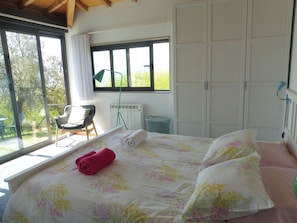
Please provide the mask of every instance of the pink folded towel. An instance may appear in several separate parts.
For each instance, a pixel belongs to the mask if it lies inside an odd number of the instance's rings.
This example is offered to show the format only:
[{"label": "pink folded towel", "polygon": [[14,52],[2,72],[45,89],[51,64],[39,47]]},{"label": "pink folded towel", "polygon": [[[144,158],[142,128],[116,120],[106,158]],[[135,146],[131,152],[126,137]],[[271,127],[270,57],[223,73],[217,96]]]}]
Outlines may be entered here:
[{"label": "pink folded towel", "polygon": [[82,156],[78,158],[77,158],[75,162],[77,166],[78,166],[81,160],[89,156],[96,154],[96,152],[95,151],[91,151]]},{"label": "pink folded towel", "polygon": [[114,160],[116,156],[114,152],[111,150],[107,148],[100,150],[99,152],[89,156],[87,156],[79,161],[78,166],[79,171],[87,175],[91,175],[95,174],[100,170],[102,169],[108,165]]}]

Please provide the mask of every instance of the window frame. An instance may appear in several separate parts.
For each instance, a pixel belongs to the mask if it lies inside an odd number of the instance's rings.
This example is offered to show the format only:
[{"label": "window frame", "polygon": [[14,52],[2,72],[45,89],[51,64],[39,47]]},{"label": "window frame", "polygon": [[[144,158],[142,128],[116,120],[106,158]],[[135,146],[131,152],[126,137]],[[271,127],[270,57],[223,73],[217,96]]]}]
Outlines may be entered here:
[{"label": "window frame", "polygon": [[[121,87],[121,91],[154,91],[169,92],[171,89],[161,90],[155,90],[154,77],[154,52],[153,48],[154,44],[159,43],[166,43],[170,44],[169,38],[163,38],[159,39],[143,41],[124,43],[96,46],[92,46],[90,49],[91,53],[92,69],[93,74],[95,74],[94,62],[94,58],[93,53],[100,51],[109,51],[110,61],[111,83],[112,87],[96,87],[96,82],[93,78],[93,91],[119,91],[120,87],[115,87],[115,75],[113,56],[113,50],[117,50],[126,49],[126,63],[127,71],[128,87]],[[150,69],[150,87],[132,87],[130,82],[131,78],[130,55],[130,49],[139,47],[149,47]],[[170,61],[168,67],[169,73],[170,77]],[[170,55],[170,52],[167,53]],[[169,81],[170,83],[170,78]]]}]

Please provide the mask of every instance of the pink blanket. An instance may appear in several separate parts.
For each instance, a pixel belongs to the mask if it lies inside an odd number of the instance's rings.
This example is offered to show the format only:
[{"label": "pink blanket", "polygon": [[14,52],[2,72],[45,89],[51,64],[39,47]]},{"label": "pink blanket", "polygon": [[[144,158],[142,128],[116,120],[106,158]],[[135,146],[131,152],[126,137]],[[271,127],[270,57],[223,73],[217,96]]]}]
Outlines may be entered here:
[{"label": "pink blanket", "polygon": [[114,160],[116,156],[114,152],[111,150],[107,148],[103,149],[97,153],[93,151],[88,153],[81,157],[76,160],[78,167],[79,171],[84,174],[88,175],[92,175],[95,174],[100,170],[109,165]]}]

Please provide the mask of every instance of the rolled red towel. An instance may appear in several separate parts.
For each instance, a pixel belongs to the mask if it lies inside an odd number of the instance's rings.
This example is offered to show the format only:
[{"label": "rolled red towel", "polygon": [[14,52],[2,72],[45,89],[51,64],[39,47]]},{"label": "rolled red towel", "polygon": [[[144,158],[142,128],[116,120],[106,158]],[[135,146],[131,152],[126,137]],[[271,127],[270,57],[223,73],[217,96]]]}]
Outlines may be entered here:
[{"label": "rolled red towel", "polygon": [[75,162],[78,167],[80,161],[85,158],[92,155],[96,154],[96,152],[95,151],[91,151],[89,152],[78,158],[77,158]]},{"label": "rolled red towel", "polygon": [[105,148],[103,149],[97,153],[90,156],[88,156],[83,159],[81,159],[78,165],[79,165],[79,171],[87,175],[91,175],[95,174],[100,170],[107,166],[108,165],[114,160],[116,156],[114,152],[111,150],[107,148]]}]

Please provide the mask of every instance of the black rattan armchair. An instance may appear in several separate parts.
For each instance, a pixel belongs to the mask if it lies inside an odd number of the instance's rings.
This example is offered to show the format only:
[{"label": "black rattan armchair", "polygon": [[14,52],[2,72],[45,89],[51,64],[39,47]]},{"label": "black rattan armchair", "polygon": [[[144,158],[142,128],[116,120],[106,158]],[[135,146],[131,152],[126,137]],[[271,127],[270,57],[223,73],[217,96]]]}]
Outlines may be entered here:
[{"label": "black rattan armchair", "polygon": [[89,133],[93,131],[94,129],[96,136],[97,132],[93,121],[93,118],[95,114],[96,107],[93,105],[84,105],[78,106],[70,105],[66,105],[64,109],[64,114],[56,117],[54,117],[54,119],[56,123],[56,145],[57,147],[59,133],[64,131],[69,132],[78,132],[82,131],[86,132],[87,138],[88,141],[89,139]]}]

